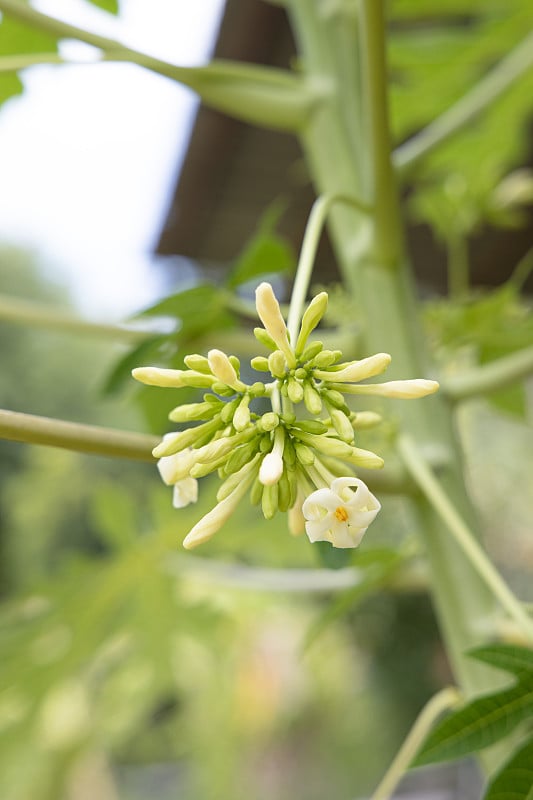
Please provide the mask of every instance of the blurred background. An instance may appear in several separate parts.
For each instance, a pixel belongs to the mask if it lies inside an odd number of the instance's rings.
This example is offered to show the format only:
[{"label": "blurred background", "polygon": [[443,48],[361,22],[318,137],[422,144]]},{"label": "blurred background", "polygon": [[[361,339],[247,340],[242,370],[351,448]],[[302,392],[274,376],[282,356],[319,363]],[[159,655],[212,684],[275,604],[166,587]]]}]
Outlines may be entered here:
[{"label": "blurred background", "polygon": [[[8,800],[131,800],[185,798],[189,800],[363,798],[371,793],[419,710],[434,692],[452,680],[436,627],[414,525],[398,498],[387,496],[373,538],[341,569],[325,570],[322,558],[306,541],[288,536],[283,524],[265,524],[245,503],[235,519],[196,556],[181,553],[182,536],[212,504],[216,486],[205,480],[199,505],[176,512],[153,466],[4,442],[0,444],[0,570],[2,605],[0,679],[0,795]],[[93,64],[92,48],[66,40],[59,51],[76,65],[38,66],[0,77],[0,403],[6,409],[159,434],[168,429],[166,414],[183,396],[133,387],[129,369],[144,362],[179,366],[184,353],[220,345],[249,358],[238,326],[253,324],[229,295],[233,288],[244,303],[251,295],[251,276],[268,272],[286,298],[313,193],[297,144],[289,135],[256,130],[199,106],[192,93],[159,76],[125,64]],[[533,344],[528,296],[532,238],[531,74],[477,123],[433,157],[412,178],[403,198],[407,235],[430,341],[441,370],[478,362]],[[399,144],[443,110],[514,46],[532,25],[533,12],[526,0],[494,0],[489,4],[392,0],[390,48],[394,134]],[[202,0],[196,4],[140,0],[42,2],[36,8],[178,64],[203,64],[210,55],[288,67],[294,64],[295,44],[283,8],[256,0]],[[527,383],[484,402],[468,402],[458,418],[469,468],[469,478],[491,553],[524,598],[531,597],[533,471],[530,391]],[[481,795],[475,768],[466,766],[418,771],[403,785],[403,796],[474,799]],[[334,287],[327,325],[357,355],[359,320],[357,302]],[[471,281],[467,297],[445,297],[448,271],[455,258],[466,262]],[[334,286],[339,277],[326,234],[317,259],[316,284]],[[28,33],[18,37],[1,19],[0,52],[17,53],[34,46]],[[361,444],[386,450],[392,433],[386,427]]]}]

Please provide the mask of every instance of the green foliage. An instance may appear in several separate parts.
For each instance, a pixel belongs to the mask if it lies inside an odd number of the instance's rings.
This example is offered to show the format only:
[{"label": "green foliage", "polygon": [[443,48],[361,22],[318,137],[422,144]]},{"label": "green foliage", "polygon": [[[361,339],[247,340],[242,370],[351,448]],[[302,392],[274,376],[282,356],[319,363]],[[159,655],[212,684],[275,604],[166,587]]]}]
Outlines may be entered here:
[{"label": "green foliage", "polygon": [[513,686],[475,699],[437,725],[425,742],[412,765],[420,766],[425,764],[456,759],[489,747],[508,735],[520,724],[533,719],[533,651],[521,648],[504,645],[496,645],[489,647],[485,647],[469,652],[472,657],[512,673],[518,678]]},{"label": "green foliage", "polygon": [[92,4],[108,12],[113,14],[117,14],[119,10],[119,4],[118,0],[89,0]]},{"label": "green foliage", "polygon": [[[0,55],[9,56],[57,52],[57,39],[50,35],[16,20],[4,14],[0,22]],[[20,94],[23,90],[23,84],[17,74],[11,71],[6,72],[0,71],[0,105],[6,100],[13,96]]]},{"label": "green foliage", "polygon": [[533,739],[518,750],[499,772],[489,786],[484,800],[532,800],[533,796]]}]

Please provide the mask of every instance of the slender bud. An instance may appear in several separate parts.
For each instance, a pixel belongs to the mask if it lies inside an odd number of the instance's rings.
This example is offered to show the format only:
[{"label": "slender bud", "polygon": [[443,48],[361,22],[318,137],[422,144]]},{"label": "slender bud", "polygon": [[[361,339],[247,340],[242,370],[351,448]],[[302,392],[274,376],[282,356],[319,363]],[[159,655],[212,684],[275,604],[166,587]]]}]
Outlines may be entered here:
[{"label": "slender bud", "polygon": [[289,342],[287,328],[280,309],[279,304],[274,294],[272,287],[269,283],[263,282],[256,288],[256,306],[258,315],[271,338],[276,342],[278,348],[282,350],[291,366],[295,366],[295,360]]},{"label": "slender bud", "polygon": [[238,407],[240,402],[240,398],[237,398],[229,402],[225,403],[220,415],[221,421],[226,424],[228,424],[233,421],[233,417]]},{"label": "slender bud", "polygon": [[208,402],[188,404],[176,407],[168,415],[170,420],[176,422],[187,422],[201,420],[208,420],[215,416],[220,410],[220,400],[218,405]]},{"label": "slender bud", "polygon": [[207,434],[212,436],[220,427],[220,421],[218,417],[217,418],[198,426],[182,431],[166,435],[161,443],[154,448],[153,453],[154,457],[159,458],[171,455],[193,445],[202,437]]},{"label": "slender bud", "polygon": [[439,388],[439,383],[435,381],[423,379],[414,379],[410,380],[402,380],[385,382],[381,384],[360,384],[352,386],[345,386],[344,391],[350,394],[372,395],[398,399],[411,399],[420,398],[435,393]]},{"label": "slender bud", "polygon": [[338,391],[330,389],[326,389],[321,392],[326,401],[336,408],[343,408],[345,405],[345,401],[344,397],[342,393]]},{"label": "slender bud", "polygon": [[330,413],[332,424],[340,438],[347,443],[353,442],[354,434],[354,430],[348,417],[343,411],[334,408],[330,408]]},{"label": "slender bud", "polygon": [[364,411],[362,412],[353,413],[350,418],[352,426],[355,430],[368,429],[376,426],[382,422],[382,417],[377,413],[370,411]]},{"label": "slender bud", "polygon": [[313,359],[322,351],[323,347],[323,343],[319,341],[316,341],[311,343],[307,346],[303,352],[300,357],[300,362],[305,363]]},{"label": "slender bud", "polygon": [[313,366],[319,369],[323,369],[332,365],[340,356],[338,351],[325,350],[321,350],[315,357],[313,360]]},{"label": "slender bud", "polygon": [[286,471],[283,472],[278,483],[278,507],[280,511],[285,512],[289,509],[291,502],[291,493],[288,475]]},{"label": "slender bud", "polygon": [[303,385],[304,387],[304,402],[306,407],[310,414],[316,416],[320,414],[322,410],[322,401],[320,395],[312,385],[310,381],[305,381]]},{"label": "slender bud", "polygon": [[358,466],[370,469],[379,469],[383,467],[384,463],[383,459],[371,451],[369,451],[355,447],[351,447],[352,452],[349,457],[344,457],[346,460]]},{"label": "slender bud", "polygon": [[268,520],[273,518],[278,509],[278,501],[279,491],[277,483],[276,484],[266,485],[264,487],[262,497],[262,509],[264,517]]},{"label": "slender bud", "polygon": [[222,501],[240,484],[245,477],[257,472],[256,466],[260,457],[257,453],[253,459],[246,462],[240,469],[229,476],[219,488],[216,497],[217,501]]},{"label": "slender bud", "polygon": [[328,432],[328,427],[323,423],[318,420],[313,420],[301,419],[293,426],[297,431],[299,430],[303,431],[307,433],[319,435]]},{"label": "slender bud", "polygon": [[343,369],[328,372],[319,370],[315,370],[315,377],[319,379],[338,382],[357,382],[382,373],[389,365],[391,361],[391,356],[386,353],[379,353],[364,359],[347,364]]},{"label": "slender bud", "polygon": [[250,409],[249,411],[250,396],[244,395],[233,417],[233,425],[236,431],[243,431],[250,423]]},{"label": "slender bud", "polygon": [[257,340],[262,344],[272,351],[278,348],[277,347],[276,343],[268,333],[262,328],[256,327],[253,332]]},{"label": "slender bud", "polygon": [[209,512],[193,527],[184,540],[183,545],[186,549],[191,549],[208,540],[218,531],[234,512],[238,504],[243,497],[253,481],[255,476],[252,474],[246,476],[226,498],[220,502]]},{"label": "slender bud", "polygon": [[304,349],[308,338],[311,333],[316,327],[326,312],[328,303],[328,296],[326,292],[321,292],[313,298],[303,315],[300,331],[295,348],[296,353],[301,353]]},{"label": "slender bud", "polygon": [[315,456],[311,448],[302,443],[296,442],[294,445],[297,457],[299,462],[305,466],[309,466],[313,464],[315,460]]},{"label": "slender bud", "polygon": [[296,500],[296,501],[289,511],[288,516],[288,522],[289,532],[294,536],[298,536],[303,534],[305,530],[305,518],[303,515],[302,508],[304,497],[299,491]]},{"label": "slender bud", "polygon": [[186,386],[197,388],[210,388],[215,380],[212,376],[189,370],[178,370],[153,367],[140,367],[132,370],[132,376],[137,380],[144,384],[163,387],[182,388]]}]

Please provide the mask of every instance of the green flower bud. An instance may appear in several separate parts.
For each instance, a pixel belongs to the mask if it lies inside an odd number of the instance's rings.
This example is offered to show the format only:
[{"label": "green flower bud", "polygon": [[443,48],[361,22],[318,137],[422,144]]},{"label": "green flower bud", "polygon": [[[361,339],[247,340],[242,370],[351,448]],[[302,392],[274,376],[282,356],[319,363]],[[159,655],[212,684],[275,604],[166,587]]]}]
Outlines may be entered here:
[{"label": "green flower bud", "polygon": [[300,331],[295,348],[296,353],[301,353],[304,349],[308,338],[310,334],[318,324],[326,312],[328,303],[328,296],[326,292],[322,292],[313,298],[303,315]]},{"label": "green flower bud", "polygon": [[313,452],[309,447],[304,444],[300,442],[296,442],[294,446],[298,460],[302,465],[309,466],[313,464],[315,460],[315,456]]},{"label": "green flower bud", "polygon": [[209,364],[208,359],[204,356],[197,354],[190,354],[184,357],[184,362],[189,369],[206,374],[211,374],[211,370]]},{"label": "green flower bud", "polygon": [[259,447],[261,453],[267,453],[271,451],[273,444],[271,437],[268,435],[263,435],[260,440]]},{"label": "green flower bud", "polygon": [[269,349],[273,351],[277,349],[277,345],[270,335],[262,328],[256,327],[253,332],[255,336],[258,341]]},{"label": "green flower bud", "polygon": [[240,377],[240,361],[238,357],[234,355],[229,355],[228,357],[231,365],[232,365],[237,375],[237,377]]},{"label": "green flower bud", "polygon": [[330,408],[331,421],[340,438],[347,443],[352,443],[354,436],[354,430],[348,416],[343,411],[334,408]]},{"label": "green flower bud", "polygon": [[260,397],[264,396],[266,392],[266,388],[264,383],[258,381],[253,383],[249,390],[249,394],[252,398],[256,397]]},{"label": "green flower bud", "polygon": [[262,356],[258,356],[251,359],[250,363],[252,368],[255,370],[264,372],[269,371],[269,362],[267,358]]},{"label": "green flower bud", "polygon": [[316,416],[320,414],[322,410],[322,403],[320,395],[312,385],[310,381],[304,381],[304,402],[306,407],[310,414]]},{"label": "green flower bud", "polygon": [[285,376],[287,368],[287,362],[285,357],[281,350],[275,350],[268,358],[268,364],[271,374],[276,378],[282,378]]},{"label": "green flower bud", "polygon": [[181,388],[186,386],[194,388],[208,388],[212,387],[214,379],[211,375],[206,375],[195,371],[183,370],[166,369],[154,367],[141,367],[133,370],[132,375],[135,379],[145,384],[163,387]]},{"label": "green flower bud", "polygon": [[301,363],[305,363],[310,361],[314,359],[323,349],[323,343],[319,341],[315,341],[307,346],[301,355],[299,359]]},{"label": "green flower bud", "polygon": [[304,389],[301,383],[290,377],[287,384],[287,390],[289,399],[294,403],[298,403],[301,402],[304,396]]},{"label": "green flower bud", "polygon": [[295,434],[300,441],[312,448],[331,456],[342,458],[349,458],[352,454],[352,447],[346,443],[334,437],[313,434],[293,429]]},{"label": "green flower bud", "polygon": [[271,338],[275,341],[279,349],[282,350],[291,366],[293,366],[295,359],[289,343],[288,332],[276,297],[270,284],[266,282],[262,282],[257,288],[255,293],[256,297],[256,307],[258,315]]},{"label": "green flower bud", "polygon": [[225,464],[225,473],[228,475],[233,473],[252,460],[257,452],[258,446],[257,438],[238,447],[231,453]]},{"label": "green flower bud", "polygon": [[220,411],[220,400],[217,406],[210,402],[187,404],[177,407],[169,413],[169,419],[175,422],[187,422],[201,420],[207,420],[212,418]]},{"label": "green flower bud", "polygon": [[250,493],[250,500],[251,504],[256,506],[261,502],[264,488],[265,488],[258,478],[256,478],[252,486]]},{"label": "green flower bud", "polygon": [[369,451],[356,447],[352,447],[350,456],[345,458],[348,462],[355,464],[356,466],[363,467],[370,469],[379,469],[383,467],[384,463],[383,459],[371,451]]},{"label": "green flower bud", "polygon": [[323,369],[332,365],[339,357],[339,351],[323,350],[317,354],[313,360],[313,366],[319,369]]},{"label": "green flower bud", "polygon": [[298,492],[297,470],[293,468],[287,468],[286,472],[289,484],[290,494],[290,502],[289,509],[293,506],[296,501]]},{"label": "green flower bud", "polygon": [[289,509],[291,502],[291,490],[288,475],[285,469],[278,483],[278,507],[280,511],[285,512]]},{"label": "green flower bud", "polygon": [[231,387],[223,383],[217,381],[212,384],[212,390],[218,395],[225,397],[229,397],[235,394],[235,390]]},{"label": "green flower bud", "polygon": [[183,543],[184,548],[190,549],[210,539],[222,526],[229,518],[233,514],[244,495],[248,490],[253,480],[253,475],[244,477],[236,488],[223,500],[219,503],[200,520],[191,530],[188,534]]},{"label": "green flower bud", "polygon": [[223,467],[226,461],[226,456],[223,456],[216,460],[203,463],[196,462],[189,470],[189,475],[194,478],[202,478],[214,472],[220,468]]},{"label": "green flower bud", "polygon": [[301,367],[294,371],[294,377],[302,381],[306,379],[308,375],[308,371]]},{"label": "green flower bud", "polygon": [[331,389],[323,389],[321,393],[323,398],[331,405],[336,408],[342,409],[346,406],[345,400],[343,394],[339,391]]},{"label": "green flower bud", "polygon": [[216,405],[220,405],[221,403],[220,399],[213,394],[209,393],[207,393],[203,395],[203,400],[208,403]]},{"label": "green flower bud", "polygon": [[354,383],[382,373],[389,365],[391,361],[391,356],[386,353],[379,353],[370,357],[343,365],[339,365],[338,369],[327,372],[323,372],[319,370],[315,370],[315,377],[324,380],[329,381]]},{"label": "green flower bud", "polygon": [[220,419],[217,415],[215,419],[198,426],[172,434],[168,434],[162,442],[154,448],[153,454],[156,459],[176,453],[192,445],[201,437],[205,434],[212,435],[220,428]]},{"label": "green flower bud", "polygon": [[274,412],[267,412],[263,414],[260,420],[260,426],[262,430],[268,432],[274,430],[278,426],[279,422],[279,416]]},{"label": "green flower bud", "polygon": [[197,461],[201,463],[205,463],[216,460],[227,455],[239,445],[248,441],[256,435],[255,428],[251,427],[249,429],[231,436],[224,436],[202,447],[198,452],[197,457]]},{"label": "green flower bud", "polygon": [[221,420],[224,424],[228,424],[232,422],[235,413],[238,407],[240,402],[240,398],[237,398],[229,402],[225,403],[220,415]]},{"label": "green flower bud", "polygon": [[283,459],[286,465],[290,467],[294,466],[296,462],[296,452],[291,437],[287,435],[285,438],[283,455]]},{"label": "green flower bud", "polygon": [[304,419],[302,420],[298,420],[293,426],[294,429],[306,432],[306,433],[315,434],[319,435],[327,432],[328,428],[325,424],[317,420],[310,420]]},{"label": "green flower bud", "polygon": [[254,472],[259,460],[259,454],[256,454],[252,460],[242,465],[240,469],[229,476],[219,488],[216,496],[217,502],[223,500],[241,483],[243,479],[247,477]]},{"label": "green flower bud", "polygon": [[264,486],[262,496],[262,509],[265,519],[269,520],[273,518],[278,509],[278,504],[279,490],[277,482],[276,484],[268,485]]},{"label": "green flower bud", "polygon": [[240,382],[235,368],[226,354],[218,349],[213,349],[208,352],[208,359],[209,365],[214,376],[222,383],[235,388]]}]

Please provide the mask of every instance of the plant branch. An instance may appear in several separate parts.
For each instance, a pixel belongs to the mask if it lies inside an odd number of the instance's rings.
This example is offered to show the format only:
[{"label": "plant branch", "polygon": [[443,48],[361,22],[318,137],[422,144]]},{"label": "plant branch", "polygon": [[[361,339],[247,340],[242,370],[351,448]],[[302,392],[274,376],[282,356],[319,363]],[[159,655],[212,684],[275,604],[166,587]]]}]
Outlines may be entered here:
[{"label": "plant branch", "polygon": [[355,198],[342,195],[326,195],[316,198],[310,213],[305,231],[289,308],[287,326],[291,342],[295,344],[298,336],[298,327],[301,319],[319,242],[327,217],[332,206],[337,203],[343,203],[349,205],[366,214],[370,213],[372,209]]},{"label": "plant branch", "polygon": [[132,344],[143,341],[153,335],[155,331],[145,331],[124,325],[100,323],[79,318],[61,309],[49,307],[42,304],[7,295],[0,295],[0,320],[14,323],[67,332],[84,334],[124,341]]},{"label": "plant branch", "polygon": [[453,708],[461,701],[461,695],[455,687],[447,687],[431,698],[421,711],[387,772],[370,800],[389,800],[404,775],[407,771],[412,761],[434,723],[443,712]]},{"label": "plant branch", "polygon": [[53,446],[93,454],[153,462],[152,449],[160,442],[158,438],[144,434],[125,432],[107,428],[69,422],[4,410],[0,410],[0,437],[9,440],[34,444]]},{"label": "plant branch", "polygon": [[434,121],[412,138],[397,148],[393,155],[394,164],[398,171],[403,172],[414,166],[427,155],[460,131],[493,103],[533,66],[533,32],[520,43],[468,92]]},{"label": "plant branch", "polygon": [[412,438],[404,433],[398,440],[398,451],[407,469],[447,528],[471,564],[509,615],[519,626],[528,640],[533,643],[533,620],[527,613],[521,603],[512,592],[491,562],[460,515],[441,487],[437,478]]},{"label": "plant branch", "polygon": [[212,62],[205,67],[181,67],[126,46],[115,40],[91,32],[38,11],[22,0],[0,0],[0,11],[59,38],[69,38],[82,41],[103,51],[106,59],[130,62],[181,83],[195,91],[208,105],[244,121],[277,129],[295,131],[303,127],[316,103],[324,96],[325,87],[305,80],[301,77],[286,70],[221,60]]},{"label": "plant branch", "polygon": [[473,368],[462,373],[449,377],[442,381],[441,386],[442,391],[452,400],[456,402],[470,398],[487,394],[501,389],[525,378],[533,373],[533,345],[503,357],[499,358],[485,365]]}]

